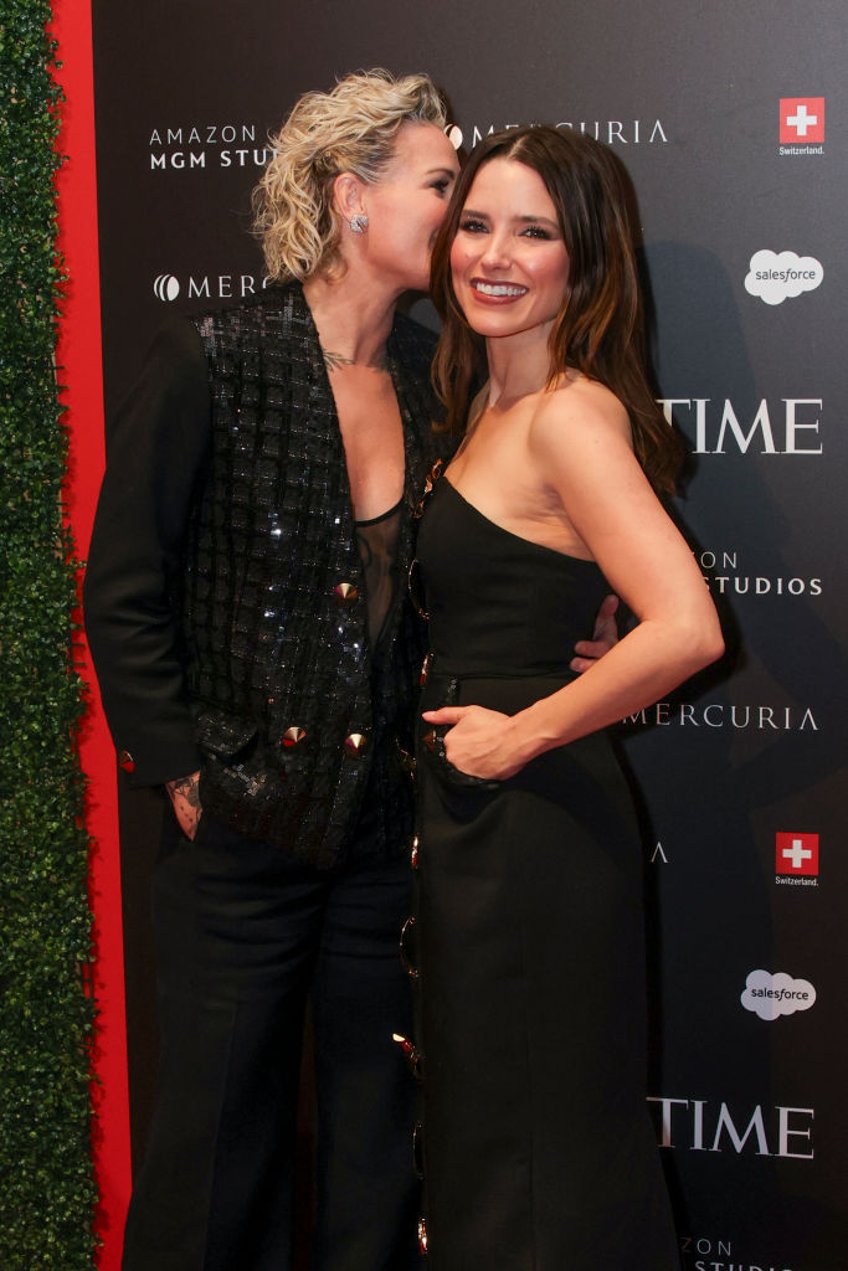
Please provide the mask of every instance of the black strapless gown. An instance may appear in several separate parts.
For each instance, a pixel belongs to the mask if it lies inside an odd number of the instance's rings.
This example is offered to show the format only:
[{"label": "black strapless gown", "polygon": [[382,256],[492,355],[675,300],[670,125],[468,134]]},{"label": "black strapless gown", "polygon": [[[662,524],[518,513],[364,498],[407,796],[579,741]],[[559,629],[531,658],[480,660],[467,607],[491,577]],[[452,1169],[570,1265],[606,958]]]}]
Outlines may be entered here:
[{"label": "black strapless gown", "polygon": [[[426,745],[419,745],[420,840],[416,904],[424,1106],[424,1154],[428,1263],[432,1271],[668,1271],[680,1264],[654,1133],[645,1101],[645,968],[642,897],[642,855],[630,795],[606,735],[601,732],[540,756],[514,777],[493,786],[469,785]],[[574,679],[568,668],[575,641],[588,636],[607,585],[597,566],[522,539],[488,520],[442,478],[420,524],[418,558],[430,619],[432,656],[424,689],[424,707],[472,703],[512,714]]]}]

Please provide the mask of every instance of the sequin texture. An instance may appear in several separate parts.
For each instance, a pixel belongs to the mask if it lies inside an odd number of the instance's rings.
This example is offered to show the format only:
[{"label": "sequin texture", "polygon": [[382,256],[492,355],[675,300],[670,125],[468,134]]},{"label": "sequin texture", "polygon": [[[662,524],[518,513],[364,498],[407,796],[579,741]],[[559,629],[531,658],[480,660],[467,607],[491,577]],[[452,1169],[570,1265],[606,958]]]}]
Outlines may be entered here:
[{"label": "sequin texture", "polygon": [[[399,606],[377,677],[372,676],[363,580],[338,419],[314,324],[299,286],[269,289],[254,301],[194,318],[209,366],[212,405],[212,458],[192,519],[184,609],[190,697],[195,704],[198,739],[205,756],[204,802],[209,811],[251,835],[280,843],[317,864],[327,866],[335,862],[375,763],[388,834],[402,851],[411,834],[411,782],[400,780],[395,737],[405,749],[412,749],[416,674],[424,651],[424,631],[408,603]],[[438,444],[431,425],[437,411],[428,380],[433,337],[415,323],[398,316],[388,344],[389,363],[404,425],[406,477],[398,551],[404,573],[412,556],[412,515]]]}]

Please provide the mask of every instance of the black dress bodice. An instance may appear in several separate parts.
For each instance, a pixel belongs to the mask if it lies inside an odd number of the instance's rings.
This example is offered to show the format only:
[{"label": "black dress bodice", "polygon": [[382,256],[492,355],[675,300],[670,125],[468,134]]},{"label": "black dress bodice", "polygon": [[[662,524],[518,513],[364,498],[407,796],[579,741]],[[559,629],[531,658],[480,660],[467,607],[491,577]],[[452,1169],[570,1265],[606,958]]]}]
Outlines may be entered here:
[{"label": "black dress bodice", "polygon": [[527,676],[566,672],[577,640],[590,638],[597,610],[610,588],[597,565],[532,542],[501,527],[473,507],[444,476],[437,482],[420,527],[417,554],[430,626],[430,647],[440,667],[461,674]]}]

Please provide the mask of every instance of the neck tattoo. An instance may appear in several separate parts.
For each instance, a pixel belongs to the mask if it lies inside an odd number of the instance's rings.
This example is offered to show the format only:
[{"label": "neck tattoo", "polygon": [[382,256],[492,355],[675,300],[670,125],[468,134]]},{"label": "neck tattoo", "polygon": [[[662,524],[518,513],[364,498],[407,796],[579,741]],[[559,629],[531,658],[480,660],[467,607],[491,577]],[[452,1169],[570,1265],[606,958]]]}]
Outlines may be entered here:
[{"label": "neck tattoo", "polygon": [[389,368],[387,356],[384,350],[370,362],[358,362],[353,359],[327,349],[321,344],[321,351],[326,368],[331,373],[345,368],[354,366],[381,372],[387,372]]}]

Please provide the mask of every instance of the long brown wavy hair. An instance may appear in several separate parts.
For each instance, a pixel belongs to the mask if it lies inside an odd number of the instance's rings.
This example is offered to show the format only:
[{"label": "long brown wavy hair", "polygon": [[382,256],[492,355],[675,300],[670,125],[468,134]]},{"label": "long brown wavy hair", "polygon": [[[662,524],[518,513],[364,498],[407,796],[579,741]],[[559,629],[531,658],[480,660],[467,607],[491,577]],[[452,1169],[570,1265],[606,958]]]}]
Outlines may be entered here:
[{"label": "long brown wavy hair", "polygon": [[447,408],[446,427],[460,435],[464,430],[472,392],[485,372],[485,340],[470,328],[456,298],[451,278],[450,253],[470,188],[481,167],[497,157],[522,162],[540,176],[554,204],[569,259],[568,283],[550,335],[549,387],[566,368],[573,368],[610,389],[627,409],[631,421],[635,454],[656,490],[673,493],[683,451],[680,439],[664,419],[649,382],[643,312],[634,244],[635,197],[624,167],[607,146],[571,130],[532,125],[491,134],[476,147],[461,173],[433,251],[430,294],[444,324],[433,366],[434,386]]}]

